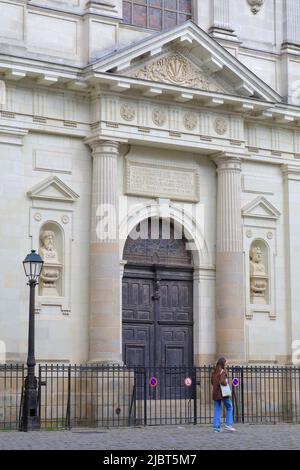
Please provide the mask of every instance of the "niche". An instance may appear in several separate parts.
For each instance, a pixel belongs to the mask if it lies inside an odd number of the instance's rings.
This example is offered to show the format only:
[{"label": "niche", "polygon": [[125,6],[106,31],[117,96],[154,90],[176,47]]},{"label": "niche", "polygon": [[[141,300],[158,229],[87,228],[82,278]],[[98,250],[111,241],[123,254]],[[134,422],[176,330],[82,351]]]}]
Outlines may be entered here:
[{"label": "niche", "polygon": [[39,295],[45,297],[59,297],[63,295],[63,234],[62,230],[58,224],[54,222],[47,222],[40,228],[39,239],[39,253],[44,262],[43,270],[42,271],[39,282]]},{"label": "niche", "polygon": [[249,268],[250,276],[250,300],[251,304],[257,304],[266,305],[270,303],[269,298],[269,278],[268,247],[264,241],[259,239],[257,239],[252,242],[249,252],[250,256],[250,270]]}]

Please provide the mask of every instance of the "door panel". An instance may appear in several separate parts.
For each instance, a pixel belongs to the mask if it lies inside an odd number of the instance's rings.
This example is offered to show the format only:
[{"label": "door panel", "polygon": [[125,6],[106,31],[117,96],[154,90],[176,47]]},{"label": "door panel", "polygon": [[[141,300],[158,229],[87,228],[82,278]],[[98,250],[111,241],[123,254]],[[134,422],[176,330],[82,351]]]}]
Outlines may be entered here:
[{"label": "door panel", "polygon": [[128,320],[145,321],[154,321],[153,312],[153,303],[152,299],[153,291],[153,281],[148,279],[144,279],[124,278],[123,281],[122,296],[123,308],[123,322]]},{"label": "door panel", "polygon": [[124,363],[128,366],[138,366],[147,367],[151,363],[153,363],[153,341],[154,337],[153,330],[153,325],[123,324],[123,359]]}]

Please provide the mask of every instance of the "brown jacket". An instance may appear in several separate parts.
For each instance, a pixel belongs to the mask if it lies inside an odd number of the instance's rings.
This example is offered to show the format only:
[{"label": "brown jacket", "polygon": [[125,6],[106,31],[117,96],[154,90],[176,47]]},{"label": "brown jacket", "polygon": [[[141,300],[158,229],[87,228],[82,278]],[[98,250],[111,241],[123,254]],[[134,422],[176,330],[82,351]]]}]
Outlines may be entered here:
[{"label": "brown jacket", "polygon": [[228,377],[227,371],[228,370],[224,369],[220,371],[218,370],[212,374],[211,381],[213,388],[212,396],[213,400],[220,400],[222,399],[222,395],[221,391],[220,384],[225,385],[226,385],[227,381],[227,375]]}]

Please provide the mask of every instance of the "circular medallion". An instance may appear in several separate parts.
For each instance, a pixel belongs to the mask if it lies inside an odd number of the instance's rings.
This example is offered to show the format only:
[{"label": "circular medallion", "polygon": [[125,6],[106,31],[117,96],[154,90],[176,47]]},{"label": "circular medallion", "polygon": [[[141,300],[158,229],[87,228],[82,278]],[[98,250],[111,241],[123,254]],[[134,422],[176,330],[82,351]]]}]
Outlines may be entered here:
[{"label": "circular medallion", "polygon": [[120,114],[122,118],[126,121],[132,121],[135,117],[135,108],[129,103],[123,103],[120,109]]},{"label": "circular medallion", "polygon": [[34,219],[39,222],[40,220],[41,222],[42,217],[41,213],[38,212],[34,214]]},{"label": "circular medallion", "polygon": [[68,224],[69,222],[69,217],[67,215],[63,215],[61,219],[61,220],[64,224]]},{"label": "circular medallion", "polygon": [[156,108],[153,110],[152,117],[153,121],[157,126],[161,126],[166,123],[167,115],[164,109],[160,108]]},{"label": "circular medallion", "polygon": [[252,232],[250,229],[246,231],[246,236],[249,238],[253,237],[252,236]]},{"label": "circular medallion", "polygon": [[273,239],[273,233],[272,232],[268,232],[267,234],[267,238],[270,240]]},{"label": "circular medallion", "polygon": [[215,132],[219,135],[223,135],[227,132],[228,126],[227,122],[225,119],[221,118],[216,118],[214,122],[214,126]]},{"label": "circular medallion", "polygon": [[197,124],[197,116],[195,113],[191,112],[185,112],[183,120],[185,128],[189,130],[194,130]]}]

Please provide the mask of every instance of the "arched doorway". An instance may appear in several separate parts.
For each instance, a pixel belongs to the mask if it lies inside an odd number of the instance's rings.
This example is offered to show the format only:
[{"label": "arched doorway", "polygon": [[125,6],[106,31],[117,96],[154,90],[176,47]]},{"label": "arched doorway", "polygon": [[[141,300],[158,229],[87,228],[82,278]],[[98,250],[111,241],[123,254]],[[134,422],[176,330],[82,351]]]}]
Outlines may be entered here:
[{"label": "arched doorway", "polygon": [[125,244],[123,258],[127,262],[124,270],[122,290],[122,317],[123,361],[128,366],[163,367],[181,366],[188,367],[193,367],[193,275],[192,256],[190,251],[186,250],[186,240],[169,220],[160,220],[147,219],[137,226],[135,232],[143,232],[143,237],[135,239],[129,236]]}]

